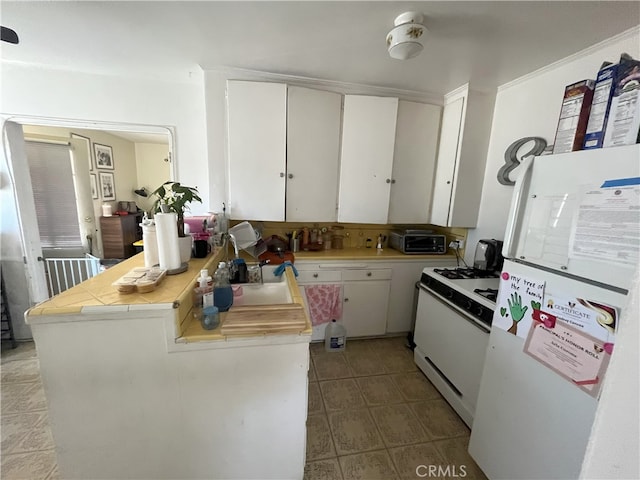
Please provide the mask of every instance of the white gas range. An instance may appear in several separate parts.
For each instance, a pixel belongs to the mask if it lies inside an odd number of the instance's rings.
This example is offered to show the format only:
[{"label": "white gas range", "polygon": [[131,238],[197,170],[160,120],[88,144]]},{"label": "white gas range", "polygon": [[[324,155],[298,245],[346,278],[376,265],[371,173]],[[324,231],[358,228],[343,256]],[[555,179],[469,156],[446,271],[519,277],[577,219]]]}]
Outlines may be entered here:
[{"label": "white gas range", "polygon": [[470,428],[472,423],[492,320],[499,283],[499,272],[485,272],[468,268],[425,268],[421,276],[414,339],[415,344],[414,359],[417,365],[431,381]]}]

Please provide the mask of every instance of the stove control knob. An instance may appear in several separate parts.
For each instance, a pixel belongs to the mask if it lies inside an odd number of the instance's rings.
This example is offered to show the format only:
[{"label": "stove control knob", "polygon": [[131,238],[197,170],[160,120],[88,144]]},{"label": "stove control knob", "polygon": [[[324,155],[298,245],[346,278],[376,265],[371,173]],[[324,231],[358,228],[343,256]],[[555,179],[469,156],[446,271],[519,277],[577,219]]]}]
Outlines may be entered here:
[{"label": "stove control knob", "polygon": [[478,307],[476,311],[476,315],[479,316],[479,317],[483,315],[484,311],[485,310],[481,307]]},{"label": "stove control knob", "polygon": [[465,307],[467,310],[471,310],[473,305],[473,302],[471,300],[467,300],[465,303]]},{"label": "stove control knob", "polygon": [[453,291],[449,290],[450,291],[447,291],[445,295],[448,299],[452,299],[454,294],[453,295]]}]

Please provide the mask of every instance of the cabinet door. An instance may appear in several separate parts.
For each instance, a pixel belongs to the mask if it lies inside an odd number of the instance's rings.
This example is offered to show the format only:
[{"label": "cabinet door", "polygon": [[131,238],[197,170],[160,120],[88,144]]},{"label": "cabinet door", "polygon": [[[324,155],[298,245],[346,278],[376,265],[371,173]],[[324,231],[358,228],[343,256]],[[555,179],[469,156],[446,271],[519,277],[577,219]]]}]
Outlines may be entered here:
[{"label": "cabinet door", "polygon": [[345,282],[343,286],[343,323],[347,330],[347,336],[351,337],[381,335],[385,334],[390,281],[384,281]]},{"label": "cabinet door", "polygon": [[431,223],[444,226],[449,226],[449,217],[456,166],[459,151],[460,137],[465,98],[459,98],[444,106],[439,150],[438,154],[432,208]]},{"label": "cabinet door", "polygon": [[229,204],[231,219],[281,221],[285,219],[285,198],[287,86],[284,84],[240,81],[227,81],[228,144],[229,166]]},{"label": "cabinet door", "polygon": [[288,86],[287,151],[286,220],[305,222],[336,222],[336,209],[338,182],[341,114],[342,95],[336,93]]},{"label": "cabinet door", "polygon": [[398,98],[372,97],[368,96],[346,95],[344,101],[344,108],[341,153],[338,222],[369,223],[385,224],[387,221],[398,103]]},{"label": "cabinet door", "polygon": [[441,107],[432,105],[403,101],[399,101],[390,198],[388,223],[430,223],[431,204],[441,111]]}]

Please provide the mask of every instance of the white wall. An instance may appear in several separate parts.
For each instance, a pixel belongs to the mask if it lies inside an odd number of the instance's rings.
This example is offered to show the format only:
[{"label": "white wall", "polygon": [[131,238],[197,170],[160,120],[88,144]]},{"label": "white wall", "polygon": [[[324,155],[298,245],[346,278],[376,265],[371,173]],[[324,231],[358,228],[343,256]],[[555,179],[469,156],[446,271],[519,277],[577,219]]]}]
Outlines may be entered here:
[{"label": "white wall", "polygon": [[197,186],[202,195],[203,203],[197,213],[207,213],[209,204],[208,170],[203,75],[200,71],[181,83],[148,78],[99,75],[6,62],[2,62],[2,83],[0,87],[1,112],[24,116],[28,115],[66,119],[75,119],[145,125],[174,126],[176,132],[174,160],[177,166],[177,180],[187,185]]},{"label": "white wall", "polygon": [[[204,92],[202,71],[186,73],[184,82],[166,81],[161,78],[149,78],[129,76],[102,75],[58,69],[47,66],[6,62],[0,64],[2,75],[0,86],[0,128],[11,114],[21,117],[29,116],[59,119],[173,127],[175,131],[175,146],[174,159],[176,163],[177,180],[187,185],[197,186],[203,199],[203,205],[195,204],[193,214],[206,213],[209,209],[209,191]],[[15,288],[7,289],[14,319],[19,317],[32,303],[28,293],[26,276],[21,252],[2,248],[2,267],[11,273]],[[16,214],[11,184],[3,171],[2,200],[2,245],[22,245]],[[27,326],[17,335],[21,338],[30,338]],[[4,155],[0,155],[5,173]]]},{"label": "white wall", "polygon": [[640,308],[640,271],[636,271],[635,278],[630,289],[629,302],[621,316],[619,330],[613,356],[609,365],[600,400],[600,407],[596,414],[580,477],[582,479],[640,479],[640,406],[639,402],[640,380],[638,369],[640,362],[640,353],[638,348]]},{"label": "white wall", "polygon": [[[171,179],[171,174],[170,163],[167,161],[169,157],[169,152],[168,145],[144,143],[135,143],[136,168],[138,181],[138,188],[144,187],[150,193],[167,181]],[[142,197],[136,196],[135,200],[139,208],[146,211],[150,211],[156,198],[150,196],[146,198]],[[195,210],[198,204],[196,204],[191,207]]]},{"label": "white wall", "polygon": [[498,88],[495,106],[479,215],[478,228],[469,230],[465,259],[467,263],[472,264],[476,242],[482,238],[492,238],[503,239],[513,187],[505,186],[498,183],[496,176],[499,169],[504,163],[504,151],[515,141],[523,137],[538,136],[546,139],[548,144],[553,143],[564,90],[567,85],[588,78],[595,78],[598,70],[603,61],[616,62],[622,52],[627,52],[635,58],[640,58],[640,28],[620,36],[612,38],[585,51]]}]

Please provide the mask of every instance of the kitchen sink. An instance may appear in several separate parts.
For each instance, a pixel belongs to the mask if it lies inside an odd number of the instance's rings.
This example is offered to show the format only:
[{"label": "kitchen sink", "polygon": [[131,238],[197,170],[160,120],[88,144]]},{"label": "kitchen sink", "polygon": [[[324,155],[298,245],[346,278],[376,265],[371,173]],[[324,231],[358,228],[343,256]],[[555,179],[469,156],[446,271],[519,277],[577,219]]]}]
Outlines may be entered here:
[{"label": "kitchen sink", "polygon": [[289,287],[286,281],[275,282],[260,284],[241,284],[243,295],[234,297],[233,306],[232,308],[237,306],[286,304],[292,302],[292,298],[289,291]]},{"label": "kitchen sink", "polygon": [[[285,274],[278,276],[274,275],[274,271],[280,266],[267,264],[262,267],[263,284],[286,283],[285,278]],[[256,263],[247,263],[248,270],[259,265]],[[256,283],[249,283],[247,284],[241,284],[244,285],[259,285]]]},{"label": "kitchen sink", "polygon": [[[282,304],[291,303],[292,299],[289,291],[289,287],[284,273],[279,276],[274,275],[274,272],[280,265],[266,265],[262,267],[263,283],[247,283],[237,284],[237,286],[242,287],[243,293],[241,296],[234,297],[234,306],[245,306]],[[249,269],[258,264],[247,264]]]}]

